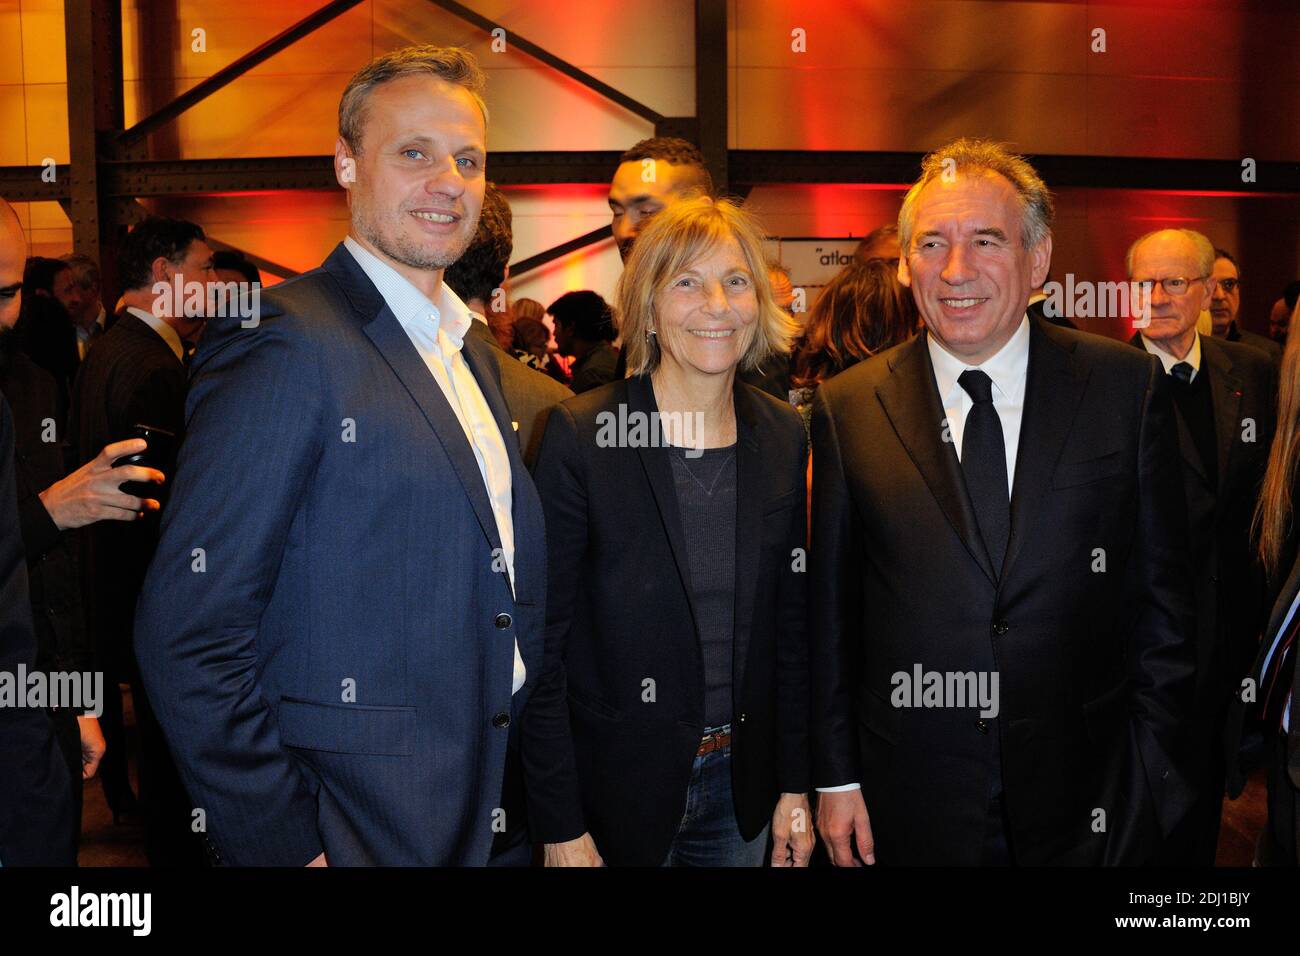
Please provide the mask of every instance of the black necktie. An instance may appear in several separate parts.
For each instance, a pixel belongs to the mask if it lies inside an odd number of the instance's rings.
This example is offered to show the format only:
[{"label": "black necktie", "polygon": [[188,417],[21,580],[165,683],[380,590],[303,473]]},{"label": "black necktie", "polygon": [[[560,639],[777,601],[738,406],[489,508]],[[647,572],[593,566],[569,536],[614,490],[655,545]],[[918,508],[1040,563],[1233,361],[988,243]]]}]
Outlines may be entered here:
[{"label": "black necktie", "polygon": [[1001,423],[992,401],[992,381],[986,373],[971,369],[963,372],[957,380],[974,402],[965,420],[962,443],[961,462],[966,484],[988,554],[996,573],[1000,573],[1009,537],[1010,514],[1005,446]]},{"label": "black necktie", "polygon": [[1194,371],[1193,367],[1190,363],[1184,362],[1177,362],[1170,370],[1170,374],[1184,385],[1188,385],[1191,383]]}]

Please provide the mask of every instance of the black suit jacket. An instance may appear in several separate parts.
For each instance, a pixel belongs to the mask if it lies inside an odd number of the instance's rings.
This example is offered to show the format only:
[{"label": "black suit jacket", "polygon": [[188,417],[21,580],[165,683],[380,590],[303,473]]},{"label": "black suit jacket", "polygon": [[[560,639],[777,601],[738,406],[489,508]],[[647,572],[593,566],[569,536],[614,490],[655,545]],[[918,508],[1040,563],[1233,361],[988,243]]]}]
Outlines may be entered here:
[{"label": "black suit jacket", "polygon": [[[1264,576],[1250,543],[1250,528],[1275,429],[1276,369],[1262,352],[1244,345],[1201,336],[1202,360],[1200,373],[1208,377],[1213,411],[1217,465],[1216,474],[1209,475],[1182,414],[1175,408],[1184,486],[1187,501],[1196,615],[1195,647],[1197,674],[1193,715],[1207,729],[1212,726],[1216,742],[1239,678],[1255,655],[1267,611]],[[1217,748],[1193,747],[1195,758],[1217,757]],[[1129,341],[1145,351],[1138,333]]]},{"label": "black suit jacket", "polygon": [[[47,712],[40,708],[0,706],[0,865],[74,865],[72,792],[66,765],[56,746]],[[7,402],[0,398],[0,670],[16,675],[20,663],[30,673],[35,666],[35,645],[21,532],[17,515],[13,424]]]},{"label": "black suit jacket", "polygon": [[1283,353],[1282,346],[1270,338],[1240,327],[1235,319],[1229,326],[1224,338],[1230,342],[1239,343],[1256,349],[1265,353],[1275,366],[1280,367]]},{"label": "black suit jacket", "polygon": [[[176,435],[178,445],[183,431],[188,371],[160,335],[134,315],[125,312],[87,354],[76,379],[70,428],[78,465],[96,457],[105,445],[131,437],[131,427],[137,424],[158,426]],[[130,647],[135,604],[157,542],[158,518],[152,514],[134,522],[105,521],[94,524],[83,531],[81,556],[85,588],[87,622],[93,645],[114,654]],[[158,491],[163,501],[173,476],[165,463],[168,484]]]},{"label": "black suit jacket", "polygon": [[[989,564],[953,445],[944,440],[944,415],[924,335],[849,369],[819,387],[813,411],[813,522],[810,633],[816,786],[861,782],[881,863],[974,864],[981,860],[990,795],[989,730],[1000,733],[1002,797],[1011,847],[1019,864],[1140,862],[1152,858],[1160,840],[1186,812],[1189,793],[1178,772],[1179,726],[1189,703],[1193,672],[1187,640],[1190,625],[1185,516],[1180,487],[1167,386],[1157,361],[1120,343],[1031,319],[1028,371],[1011,509],[1011,536],[1002,569]],[[991,657],[999,675],[999,713],[992,729],[973,708],[892,707],[893,674],[912,671],[973,672]]]},{"label": "black suit jacket", "polygon": [[[609,864],[658,865],[664,860],[682,816],[693,761],[704,729],[703,663],[693,615],[686,549],[667,449],[660,447],[610,447],[601,437],[603,422],[657,411],[648,376],[615,382],[561,403],[550,417],[535,474],[546,516],[550,573],[544,672],[522,721],[521,740],[533,838],[545,842],[564,842],[590,831],[603,858]],[[807,674],[804,635],[804,574],[797,550],[805,544],[806,442],[801,421],[791,408],[737,381],[735,391],[738,437],[735,644],[733,662],[733,781],[737,817],[742,834],[752,840],[769,820],[780,792],[805,792],[809,787]],[[654,700],[646,701],[647,679],[653,680]]]}]

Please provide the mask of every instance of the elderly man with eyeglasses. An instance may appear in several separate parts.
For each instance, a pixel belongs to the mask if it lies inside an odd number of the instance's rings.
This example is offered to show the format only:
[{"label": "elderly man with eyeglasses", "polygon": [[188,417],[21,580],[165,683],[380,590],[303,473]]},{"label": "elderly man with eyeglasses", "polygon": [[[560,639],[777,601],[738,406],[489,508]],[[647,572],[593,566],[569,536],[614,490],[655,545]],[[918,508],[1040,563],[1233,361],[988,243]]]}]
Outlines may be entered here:
[{"label": "elderly man with eyeglasses", "polygon": [[1132,343],[1159,358],[1173,385],[1184,486],[1188,509],[1196,610],[1195,652],[1196,664],[1195,697],[1187,734],[1189,775],[1198,795],[1190,813],[1168,838],[1163,864],[1211,866],[1215,860],[1225,776],[1222,739],[1230,698],[1250,663],[1266,610],[1264,578],[1250,547],[1250,525],[1275,425],[1276,369],[1265,353],[1244,344],[1198,334],[1197,317],[1216,300],[1216,251],[1205,235],[1186,229],[1163,229],[1140,237],[1129,249],[1126,260],[1129,278],[1140,289],[1142,308],[1150,322],[1133,335]]}]

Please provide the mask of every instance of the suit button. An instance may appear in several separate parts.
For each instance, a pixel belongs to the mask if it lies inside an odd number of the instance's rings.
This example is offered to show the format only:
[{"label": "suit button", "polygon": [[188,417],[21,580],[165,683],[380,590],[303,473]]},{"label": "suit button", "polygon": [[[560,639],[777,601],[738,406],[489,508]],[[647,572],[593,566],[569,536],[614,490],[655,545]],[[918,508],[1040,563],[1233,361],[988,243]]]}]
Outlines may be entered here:
[{"label": "suit button", "polygon": [[977,730],[982,734],[988,735],[989,731],[989,725],[987,721],[983,719],[978,719],[975,724]]},{"label": "suit button", "polygon": [[495,619],[495,626],[499,629],[503,630],[509,628],[512,623],[512,618],[510,614],[502,612],[497,615]]},{"label": "suit button", "polygon": [[492,719],[492,727],[499,729],[503,729],[509,726],[511,719],[508,713],[502,712],[495,715]]},{"label": "suit button", "polygon": [[741,713],[739,716],[739,721],[740,723],[744,723],[747,715],[745,713]]},{"label": "suit button", "polygon": [[993,633],[1000,636],[1007,633],[1009,629],[1009,624],[1005,621],[998,621],[993,626]]}]

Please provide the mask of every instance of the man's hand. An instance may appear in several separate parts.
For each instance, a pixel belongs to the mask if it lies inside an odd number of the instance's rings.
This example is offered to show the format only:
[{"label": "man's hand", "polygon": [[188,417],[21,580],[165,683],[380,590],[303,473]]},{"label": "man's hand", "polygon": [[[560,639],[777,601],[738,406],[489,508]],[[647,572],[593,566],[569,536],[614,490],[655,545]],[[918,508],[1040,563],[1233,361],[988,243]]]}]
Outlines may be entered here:
[{"label": "man's hand", "polygon": [[327,867],[328,865],[325,854],[323,850],[319,855],[307,864],[306,867]]},{"label": "man's hand", "polygon": [[120,457],[144,451],[148,444],[144,439],[131,439],[106,446],[97,457],[40,493],[40,499],[59,530],[82,527],[101,520],[131,521],[143,515],[144,511],[159,511],[160,503],[154,499],[144,499],[121,492],[118,486],[127,481],[162,483],[165,479],[163,473],[155,469],[134,465],[112,468],[112,462]]},{"label": "man's hand", "polygon": [[[875,863],[873,836],[866,806],[860,788],[848,791],[819,793],[817,827],[827,844],[832,863],[838,867],[861,866],[863,861],[870,866]],[[862,861],[853,856],[852,849],[855,844]]]},{"label": "man's hand", "polygon": [[106,742],[97,719],[93,716],[77,716],[82,755],[83,780],[88,780],[94,777],[98,769],[100,762],[106,751]]},{"label": "man's hand", "polygon": [[544,845],[544,867],[600,867],[604,864],[589,833],[584,833],[581,837],[567,842]]},{"label": "man's hand", "polygon": [[773,850],[770,864],[774,867],[808,867],[815,842],[815,835],[811,819],[811,808],[806,794],[782,793],[773,815],[772,825]]}]

